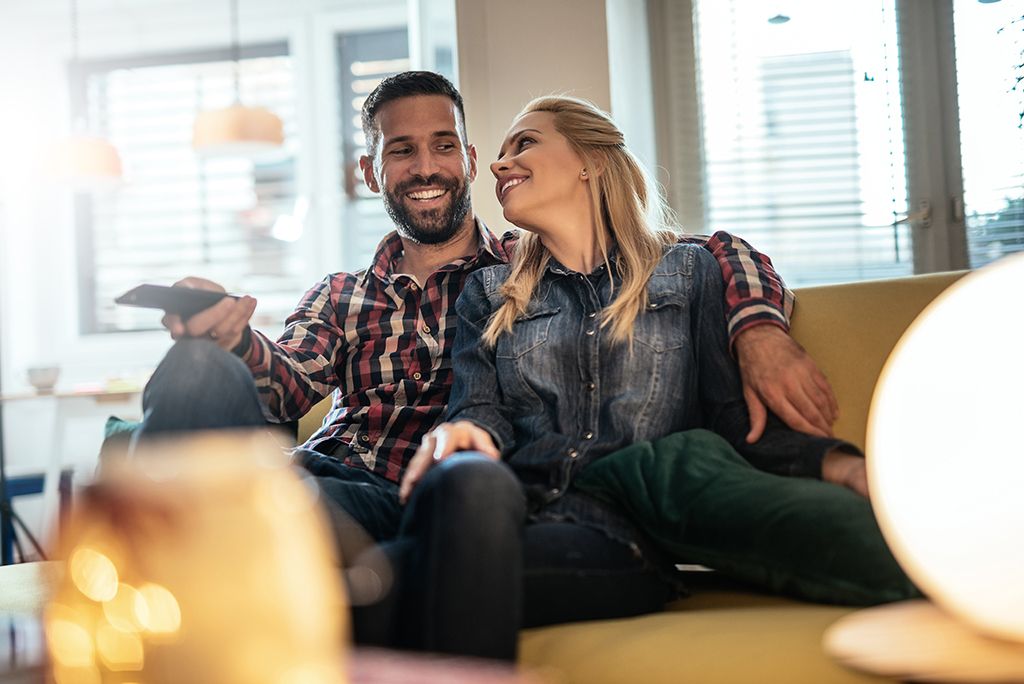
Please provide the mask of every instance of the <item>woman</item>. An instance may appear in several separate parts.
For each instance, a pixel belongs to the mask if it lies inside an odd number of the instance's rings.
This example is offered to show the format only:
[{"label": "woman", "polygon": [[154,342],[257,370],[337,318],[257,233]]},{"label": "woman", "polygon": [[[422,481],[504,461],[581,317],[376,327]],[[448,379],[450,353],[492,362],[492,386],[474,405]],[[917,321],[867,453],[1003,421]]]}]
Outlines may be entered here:
[{"label": "woman", "polygon": [[[813,599],[869,604],[914,593],[884,546],[867,504],[863,457],[849,443],[792,432],[776,420],[756,444],[744,441],[750,426],[737,369],[728,351],[719,268],[707,251],[677,242],[676,234],[659,227],[667,212],[610,118],[588,102],[566,97],[545,97],[530,102],[513,123],[492,168],[505,217],[525,231],[511,264],[486,268],[472,275],[458,301],[459,325],[453,356],[455,380],[447,419],[425,441],[409,469],[401,491],[405,498],[428,467],[460,451],[474,451],[507,462],[522,483],[529,503],[527,525],[554,520],[568,521],[631,548],[652,566],[665,567],[665,561],[708,562],[737,576]],[[815,576],[789,577],[786,557],[751,558],[745,539],[775,554],[775,537],[793,532],[827,543],[834,523],[861,545],[855,554],[870,577],[853,587],[846,575],[831,583],[834,564],[814,565]],[[788,529],[757,527],[766,514]],[[815,510],[793,509],[794,496],[809,501]],[[807,565],[794,557],[789,565]]]}]

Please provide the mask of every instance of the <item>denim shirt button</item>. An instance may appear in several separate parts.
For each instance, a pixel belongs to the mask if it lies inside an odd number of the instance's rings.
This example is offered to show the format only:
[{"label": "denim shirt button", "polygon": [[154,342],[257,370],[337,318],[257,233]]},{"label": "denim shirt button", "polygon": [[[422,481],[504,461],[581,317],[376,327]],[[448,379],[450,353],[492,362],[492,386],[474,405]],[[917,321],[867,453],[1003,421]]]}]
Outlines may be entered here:
[{"label": "denim shirt button", "polygon": [[585,388],[589,391],[593,391],[596,389],[596,385],[592,382],[588,382],[587,384],[586,382]]},{"label": "denim shirt button", "polygon": [[550,496],[557,496],[559,495],[561,490],[557,488],[554,488],[549,491]]},{"label": "denim shirt button", "polygon": [[594,312],[587,313],[587,318],[588,318],[592,319],[596,317],[597,314],[595,310]]},{"label": "denim shirt button", "polygon": [[568,450],[567,454],[570,458],[574,459],[578,456],[578,452],[576,449],[572,448]]},{"label": "denim shirt button", "polygon": [[593,438],[594,434],[592,431],[588,431],[584,433],[583,438],[585,440],[589,440]]},{"label": "denim shirt button", "polygon": [[586,335],[591,336],[592,336],[595,334],[595,330],[594,329],[590,329],[586,331]]}]

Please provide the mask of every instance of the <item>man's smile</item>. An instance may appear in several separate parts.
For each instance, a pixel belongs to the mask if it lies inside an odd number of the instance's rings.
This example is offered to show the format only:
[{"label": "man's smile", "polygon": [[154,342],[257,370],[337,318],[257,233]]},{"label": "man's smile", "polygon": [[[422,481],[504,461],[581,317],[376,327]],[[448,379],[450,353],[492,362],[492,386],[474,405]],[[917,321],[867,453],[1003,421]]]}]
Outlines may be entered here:
[{"label": "man's smile", "polygon": [[432,206],[441,203],[445,196],[449,194],[449,190],[445,188],[420,188],[415,190],[404,193],[405,198],[412,200],[418,206]]}]

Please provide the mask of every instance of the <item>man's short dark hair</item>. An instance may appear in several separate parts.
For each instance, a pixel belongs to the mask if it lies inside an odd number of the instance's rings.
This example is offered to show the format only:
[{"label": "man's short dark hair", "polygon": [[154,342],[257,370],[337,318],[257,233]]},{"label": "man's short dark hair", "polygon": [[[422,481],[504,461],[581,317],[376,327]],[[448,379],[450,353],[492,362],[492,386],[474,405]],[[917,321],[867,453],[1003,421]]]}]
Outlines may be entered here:
[{"label": "man's short dark hair", "polygon": [[[440,74],[427,71],[406,71],[386,78],[370,93],[364,102],[361,113],[361,122],[366,141],[367,154],[375,158],[380,140],[380,129],[375,117],[380,109],[389,102],[406,97],[422,95],[441,95],[449,98],[455,103],[462,126],[462,133],[465,138],[465,118],[462,96],[450,81]],[[463,143],[469,142],[464,139]]]}]

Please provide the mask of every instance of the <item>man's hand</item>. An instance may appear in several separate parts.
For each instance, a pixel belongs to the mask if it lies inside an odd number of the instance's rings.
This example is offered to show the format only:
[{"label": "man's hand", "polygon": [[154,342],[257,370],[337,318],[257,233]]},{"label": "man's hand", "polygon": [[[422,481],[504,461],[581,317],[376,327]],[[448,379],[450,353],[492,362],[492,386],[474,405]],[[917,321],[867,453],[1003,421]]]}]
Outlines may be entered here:
[{"label": "man's hand", "polygon": [[454,423],[442,423],[426,436],[406,469],[399,491],[400,501],[406,503],[412,490],[433,464],[443,460],[454,453],[462,451],[477,451],[495,460],[500,460],[500,454],[490,434],[470,421],[458,421]]},{"label": "man's hand", "polygon": [[830,384],[807,353],[783,330],[773,325],[764,324],[750,328],[740,333],[735,342],[745,398],[750,416],[751,429],[746,438],[747,443],[756,442],[763,434],[769,409],[791,428],[801,432],[824,437],[832,436],[832,425],[838,417],[838,405]]},{"label": "man's hand", "polygon": [[869,496],[865,459],[861,457],[835,449],[828,452],[822,462],[822,480],[844,486],[865,497]]},{"label": "man's hand", "polygon": [[[185,337],[208,337],[223,349],[230,351],[240,343],[257,304],[256,299],[250,296],[244,296],[236,299],[227,296],[214,305],[192,316],[186,321],[182,321],[179,315],[167,314],[162,319],[162,324],[170,331],[172,338],[176,340]],[[187,277],[174,284],[175,287],[184,287],[225,293],[225,288],[216,283],[199,277]]]}]

